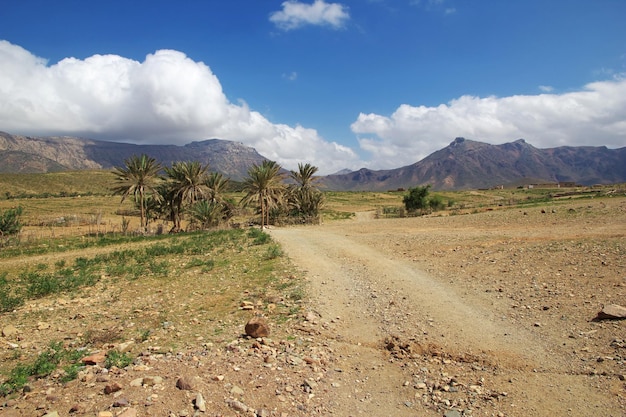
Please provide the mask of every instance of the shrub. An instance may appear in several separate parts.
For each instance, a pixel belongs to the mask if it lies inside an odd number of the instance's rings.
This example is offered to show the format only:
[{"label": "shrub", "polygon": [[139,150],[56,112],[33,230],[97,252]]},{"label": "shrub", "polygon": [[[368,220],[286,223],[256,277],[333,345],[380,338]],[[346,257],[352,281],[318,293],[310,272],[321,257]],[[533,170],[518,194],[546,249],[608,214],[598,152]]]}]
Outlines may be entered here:
[{"label": "shrub", "polygon": [[262,245],[270,242],[271,240],[271,236],[260,229],[252,228],[248,231],[248,237],[252,238],[253,240],[252,244],[255,245]]},{"label": "shrub", "polygon": [[20,206],[6,210],[3,212],[0,211],[0,235],[13,235],[19,233],[23,225],[20,221],[21,216],[23,211],[22,207]]},{"label": "shrub", "polygon": [[407,211],[413,212],[426,209],[428,206],[428,202],[427,197],[429,193],[430,185],[427,185],[422,187],[418,186],[414,188],[409,188],[408,193],[403,198],[403,202]]},{"label": "shrub", "polygon": [[428,201],[428,205],[432,211],[444,210],[445,206],[445,205],[442,198],[441,197],[437,195],[433,195]]},{"label": "shrub", "polygon": [[130,356],[125,353],[122,353],[116,350],[110,350],[107,354],[105,361],[105,367],[109,369],[113,367],[124,368],[131,364],[132,364],[133,360]]}]

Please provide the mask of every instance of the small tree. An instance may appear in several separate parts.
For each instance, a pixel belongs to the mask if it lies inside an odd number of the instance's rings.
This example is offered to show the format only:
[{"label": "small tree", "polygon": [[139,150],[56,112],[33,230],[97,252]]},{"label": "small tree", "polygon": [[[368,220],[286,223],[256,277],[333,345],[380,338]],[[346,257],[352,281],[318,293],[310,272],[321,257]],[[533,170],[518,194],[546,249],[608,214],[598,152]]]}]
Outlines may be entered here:
[{"label": "small tree", "polygon": [[5,212],[0,212],[0,236],[7,236],[17,234],[19,233],[23,225],[20,221],[20,217],[22,214],[23,210],[21,206],[19,206],[3,211]]},{"label": "small tree", "polygon": [[428,201],[428,205],[432,211],[437,211],[445,209],[445,205],[441,196],[437,195],[433,195]]},{"label": "small tree", "polygon": [[413,212],[426,209],[428,206],[428,202],[427,197],[429,193],[430,185],[422,186],[423,187],[418,186],[414,188],[409,188],[408,194],[404,196],[403,201],[405,207],[408,212]]}]

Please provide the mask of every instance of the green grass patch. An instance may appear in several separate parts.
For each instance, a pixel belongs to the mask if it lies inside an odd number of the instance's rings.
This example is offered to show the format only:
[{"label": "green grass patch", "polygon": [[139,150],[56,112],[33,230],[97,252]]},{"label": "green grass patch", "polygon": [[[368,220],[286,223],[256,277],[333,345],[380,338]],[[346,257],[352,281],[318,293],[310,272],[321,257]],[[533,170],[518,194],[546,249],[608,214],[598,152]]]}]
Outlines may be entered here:
[{"label": "green grass patch", "polygon": [[51,342],[48,348],[37,356],[31,363],[26,364],[22,363],[15,366],[9,373],[7,378],[0,386],[0,396],[6,396],[19,390],[25,386],[31,378],[40,379],[48,376],[61,365],[65,372],[62,381],[67,382],[76,378],[81,367],[80,360],[84,355],[84,352],[76,350],[64,348],[61,342]]}]

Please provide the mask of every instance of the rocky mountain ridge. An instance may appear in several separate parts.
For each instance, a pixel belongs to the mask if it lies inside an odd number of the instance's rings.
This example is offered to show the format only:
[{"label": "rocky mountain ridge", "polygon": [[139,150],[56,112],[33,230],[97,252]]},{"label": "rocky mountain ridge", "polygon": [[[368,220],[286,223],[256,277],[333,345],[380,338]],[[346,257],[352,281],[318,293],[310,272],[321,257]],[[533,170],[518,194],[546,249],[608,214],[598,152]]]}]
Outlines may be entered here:
[{"label": "rocky mountain ridge", "polygon": [[[389,170],[372,170],[365,168],[351,172],[343,171],[323,177],[320,182],[323,189],[342,191],[383,191],[429,184],[435,189],[442,190],[470,189],[533,183],[572,183],[586,185],[626,182],[626,147],[611,150],[604,146],[594,147],[590,146],[576,147],[567,146],[545,149],[536,148],[522,139],[498,145],[494,145],[458,137],[446,147],[411,165]],[[142,145],[68,137],[28,137],[0,132],[0,172],[23,173],[97,169],[110,169],[124,164],[124,160],[134,154],[146,153],[167,166],[176,161],[196,160],[236,181],[244,179],[251,164],[258,164],[267,159],[252,148],[237,142],[214,139],[192,142],[185,145]]]},{"label": "rocky mountain ridge", "polygon": [[412,186],[430,184],[434,189],[451,190],[508,186],[518,183],[572,183],[585,185],[618,183],[626,182],[626,147],[611,150],[604,146],[596,147],[571,147],[567,146],[547,149],[536,148],[522,139],[499,145],[494,145],[462,138],[457,138],[446,147],[413,164],[396,169],[375,171],[364,168],[351,173],[327,176],[322,180],[326,189],[383,191]]},{"label": "rocky mountain ridge", "polygon": [[182,146],[174,145],[141,145],[126,143],[99,141],[72,137],[30,137],[0,132],[0,172],[25,173],[50,172],[68,170],[110,169],[116,166],[123,166],[124,160],[134,154],[138,155],[144,153],[153,157],[167,167],[177,161],[197,160],[204,164],[208,164],[211,170],[220,172],[234,180],[240,180],[245,177],[248,169],[252,164],[258,164],[266,159],[252,148],[237,142],[214,139],[192,142]]}]

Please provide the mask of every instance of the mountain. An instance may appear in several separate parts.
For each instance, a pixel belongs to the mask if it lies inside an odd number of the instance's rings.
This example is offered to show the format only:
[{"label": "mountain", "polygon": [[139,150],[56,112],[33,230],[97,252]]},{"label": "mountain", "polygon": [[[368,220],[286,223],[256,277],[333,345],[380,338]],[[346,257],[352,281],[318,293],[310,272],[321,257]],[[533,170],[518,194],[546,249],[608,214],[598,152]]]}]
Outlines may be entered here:
[{"label": "mountain", "polygon": [[[520,139],[510,143],[494,145],[462,138],[457,138],[446,147],[411,165],[395,169],[374,171],[364,168],[357,171],[342,171],[321,178],[321,187],[328,190],[384,191],[430,184],[435,190],[451,190],[485,188],[510,184],[572,182],[585,185],[626,182],[626,148],[610,149],[603,147],[561,147],[546,149],[538,149]],[[193,142],[182,146],[172,145],[140,145],[101,141],[71,137],[27,137],[0,132],[0,172],[48,172],[68,170],[107,169],[124,165],[124,160],[134,154],[148,154],[168,167],[172,162],[197,160],[204,164],[209,164],[210,170],[217,171],[236,181],[244,178],[251,164],[259,164],[266,159],[252,148],[237,142],[215,139]]]},{"label": "mountain", "polygon": [[322,180],[323,187],[330,190],[362,190],[383,191],[429,184],[436,190],[451,190],[485,188],[523,182],[547,183],[570,182],[586,185],[626,182],[626,148],[610,149],[603,147],[561,147],[546,149],[538,149],[520,139],[510,143],[494,145],[457,137],[450,145],[411,165],[395,169],[374,171],[365,168],[348,174],[327,176]]},{"label": "mountain", "polygon": [[234,180],[241,180],[246,176],[248,168],[253,164],[259,164],[266,159],[252,148],[236,142],[215,139],[193,142],[182,146],[172,145],[140,145],[101,141],[71,137],[28,137],[0,132],[0,172],[26,173],[70,170],[107,169],[124,165],[124,160],[133,155],[147,154],[167,166],[177,161],[187,161],[196,160],[209,165],[210,170],[219,172]]}]

